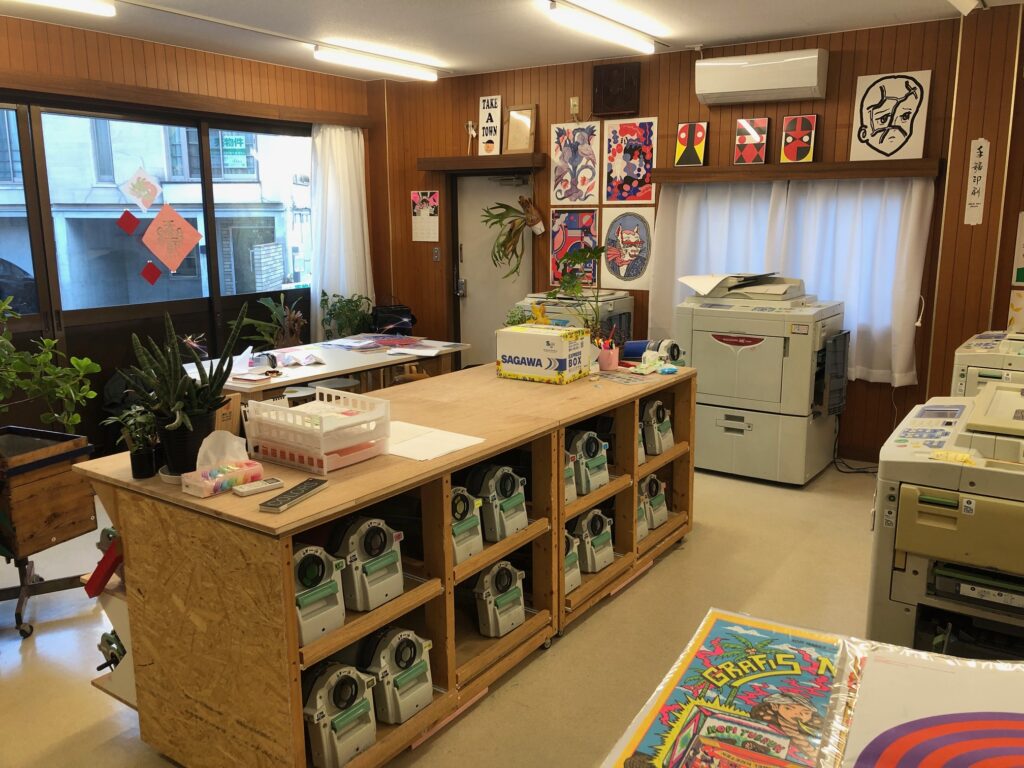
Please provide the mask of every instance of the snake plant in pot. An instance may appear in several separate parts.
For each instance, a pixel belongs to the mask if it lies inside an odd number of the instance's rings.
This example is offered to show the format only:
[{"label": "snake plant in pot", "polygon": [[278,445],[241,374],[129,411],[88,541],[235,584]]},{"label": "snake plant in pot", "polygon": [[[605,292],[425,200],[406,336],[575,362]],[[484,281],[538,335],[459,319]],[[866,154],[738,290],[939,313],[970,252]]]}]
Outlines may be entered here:
[{"label": "snake plant in pot", "polygon": [[223,387],[231,373],[232,352],[244,325],[248,305],[243,305],[229,335],[220,358],[215,366],[210,362],[204,363],[193,346],[185,345],[197,369],[197,379],[190,376],[182,364],[181,342],[176,334],[169,314],[165,314],[165,340],[160,344],[149,337],[144,345],[136,335],[132,334],[132,346],[138,364],[121,372],[144,406],[154,413],[168,469],[174,475],[194,470],[199,449],[203,441],[213,430],[215,412],[227,402],[223,395]]}]

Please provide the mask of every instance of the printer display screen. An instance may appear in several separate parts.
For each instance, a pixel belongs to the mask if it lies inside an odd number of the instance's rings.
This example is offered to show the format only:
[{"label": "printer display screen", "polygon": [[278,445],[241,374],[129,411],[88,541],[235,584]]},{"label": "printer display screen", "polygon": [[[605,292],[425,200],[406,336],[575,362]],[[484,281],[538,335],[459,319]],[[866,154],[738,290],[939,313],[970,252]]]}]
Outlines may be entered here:
[{"label": "printer display screen", "polygon": [[925,406],[920,409],[915,416],[915,418],[924,419],[938,419],[953,420],[958,418],[964,413],[964,406],[958,405],[956,406]]}]

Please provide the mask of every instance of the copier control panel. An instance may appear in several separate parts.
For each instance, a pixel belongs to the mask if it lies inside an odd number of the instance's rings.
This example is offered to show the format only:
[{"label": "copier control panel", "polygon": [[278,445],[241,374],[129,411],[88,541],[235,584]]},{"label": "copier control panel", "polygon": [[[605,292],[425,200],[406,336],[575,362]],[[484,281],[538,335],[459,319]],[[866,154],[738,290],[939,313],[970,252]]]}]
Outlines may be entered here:
[{"label": "copier control panel", "polygon": [[940,449],[946,447],[957,421],[964,413],[964,405],[939,406],[935,405],[925,405],[920,407],[912,419],[905,420],[903,425],[892,441],[894,447],[903,448],[925,448]]}]

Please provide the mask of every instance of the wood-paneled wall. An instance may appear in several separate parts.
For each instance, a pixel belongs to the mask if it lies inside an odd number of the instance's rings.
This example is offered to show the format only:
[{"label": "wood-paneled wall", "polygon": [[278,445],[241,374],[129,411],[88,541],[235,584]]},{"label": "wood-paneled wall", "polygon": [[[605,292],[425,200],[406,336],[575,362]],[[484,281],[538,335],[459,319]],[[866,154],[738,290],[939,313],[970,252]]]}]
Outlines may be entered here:
[{"label": "wood-paneled wall", "polygon": [[[641,58],[641,115],[658,116],[658,166],[667,168],[672,163],[677,122],[692,120],[709,121],[708,166],[731,166],[735,120],[742,117],[769,116],[770,122],[768,163],[778,162],[781,120],[786,114],[819,114],[816,159],[822,162],[848,161],[855,83],[859,75],[908,70],[932,70],[932,89],[924,156],[946,158],[952,121],[960,22],[950,20],[713,48],[704,52],[705,58],[821,47],[830,50],[828,97],[822,101],[709,107],[698,103],[693,86],[693,65],[698,53],[676,52]],[[453,246],[449,230],[451,197],[442,198],[441,262],[431,261],[432,243],[412,243],[408,193],[413,189],[446,189],[442,174],[417,172],[416,157],[465,154],[466,149],[465,120],[476,119],[479,96],[501,93],[504,104],[538,104],[538,148],[545,152],[551,124],[570,120],[569,97],[580,96],[583,116],[590,114],[593,61],[446,79],[434,84],[408,83],[387,85],[388,156],[391,206],[388,290],[414,307],[420,320],[418,331],[431,335],[449,335],[454,331],[449,284]],[[895,421],[924,397],[924,386],[899,388],[855,382],[849,388],[849,406],[841,428],[841,453],[852,458],[873,458]],[[925,298],[930,308],[936,274],[943,190],[940,179],[924,283]],[[533,239],[535,288],[545,288],[549,247],[546,235]],[[930,315],[916,338],[918,369],[923,383],[928,367]],[[542,211],[549,208],[549,164],[534,178],[534,198]],[[637,335],[646,333],[647,294],[637,291]],[[1009,28],[1015,9],[993,9],[994,28]],[[977,49],[973,56],[1005,56],[1004,47]]]},{"label": "wood-paneled wall", "polygon": [[136,39],[0,15],[0,88],[86,98],[244,117],[357,125],[366,125],[367,103],[366,83],[352,79]]}]

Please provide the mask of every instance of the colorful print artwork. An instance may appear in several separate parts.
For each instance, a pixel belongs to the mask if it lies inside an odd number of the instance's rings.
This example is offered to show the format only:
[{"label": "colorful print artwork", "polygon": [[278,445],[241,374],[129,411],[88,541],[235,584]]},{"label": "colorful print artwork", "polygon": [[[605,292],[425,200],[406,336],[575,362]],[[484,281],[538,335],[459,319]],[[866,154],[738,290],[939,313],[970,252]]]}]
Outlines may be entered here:
[{"label": "colorful print artwork", "polygon": [[736,127],[736,138],[734,158],[734,164],[765,164],[768,127],[768,117],[762,118],[754,118],[738,119]]},{"label": "colorful print artwork", "polygon": [[679,123],[677,130],[677,138],[675,156],[675,166],[679,167],[688,166],[703,166],[705,159],[705,153],[707,138],[707,122],[702,122]]},{"label": "colorful print artwork", "polygon": [[604,766],[663,766],[673,768],[704,768],[708,766],[746,766],[790,768],[817,767],[842,649],[838,638],[761,621],[734,614],[711,610],[695,638],[609,757]]},{"label": "colorful print artwork", "polygon": [[557,124],[552,126],[551,159],[551,203],[558,205],[593,205],[598,203],[599,170],[597,156],[599,145],[599,122]]},{"label": "colorful print artwork", "polygon": [[606,249],[602,261],[601,286],[605,288],[623,288],[637,290],[646,290],[650,289],[652,244],[652,236],[654,228],[654,208],[634,208],[606,212],[602,242]]},{"label": "colorful print artwork", "polygon": [[780,163],[813,162],[816,121],[817,115],[786,116],[783,121],[782,140],[780,155]]},{"label": "colorful print artwork", "polygon": [[[568,254],[582,247],[596,247],[598,232],[597,228],[598,212],[597,208],[585,209],[551,209],[550,242],[551,246],[550,269],[550,285],[559,286],[563,273],[562,259]],[[595,259],[578,269],[581,283],[585,286],[597,285],[597,263]]]},{"label": "colorful print artwork", "polygon": [[655,190],[651,178],[651,172],[655,166],[657,135],[657,117],[605,121],[604,126],[603,161],[604,167],[604,184],[603,203],[610,204],[655,203]]}]

